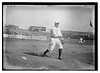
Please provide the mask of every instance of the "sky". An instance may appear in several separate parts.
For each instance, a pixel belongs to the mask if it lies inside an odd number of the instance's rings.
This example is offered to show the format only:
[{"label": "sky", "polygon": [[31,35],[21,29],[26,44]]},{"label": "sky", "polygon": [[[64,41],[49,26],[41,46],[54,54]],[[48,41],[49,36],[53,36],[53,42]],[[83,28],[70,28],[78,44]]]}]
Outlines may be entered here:
[{"label": "sky", "polygon": [[51,6],[41,5],[43,6],[39,5],[35,5],[33,6],[21,6],[7,7],[6,10],[4,17],[5,18],[4,20],[6,24],[11,24],[19,26],[21,28],[26,29],[30,27],[31,26],[42,26],[47,28],[48,29],[52,28],[54,25],[55,21],[58,21],[60,24],[59,28],[62,30],[73,31],[77,31],[88,32],[88,31],[92,32],[93,30],[90,26],[90,20],[92,23],[94,27],[93,14],[93,8],[89,7],[75,6]]}]

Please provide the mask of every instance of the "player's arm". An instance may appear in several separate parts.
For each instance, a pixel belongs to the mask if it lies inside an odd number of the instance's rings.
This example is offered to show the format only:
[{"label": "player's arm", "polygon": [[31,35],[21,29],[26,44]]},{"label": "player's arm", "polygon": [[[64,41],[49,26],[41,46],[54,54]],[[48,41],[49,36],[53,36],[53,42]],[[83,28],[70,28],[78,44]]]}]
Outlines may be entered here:
[{"label": "player's arm", "polygon": [[59,36],[58,37],[62,39],[60,40],[64,40],[63,36],[61,32],[61,30],[59,30]]},{"label": "player's arm", "polygon": [[56,38],[57,36],[55,35],[57,35],[54,29],[52,27],[51,32],[51,37],[52,37]]},{"label": "player's arm", "polygon": [[62,33],[60,37],[59,35],[59,39],[63,45],[65,43],[64,40],[63,35],[62,37]]}]

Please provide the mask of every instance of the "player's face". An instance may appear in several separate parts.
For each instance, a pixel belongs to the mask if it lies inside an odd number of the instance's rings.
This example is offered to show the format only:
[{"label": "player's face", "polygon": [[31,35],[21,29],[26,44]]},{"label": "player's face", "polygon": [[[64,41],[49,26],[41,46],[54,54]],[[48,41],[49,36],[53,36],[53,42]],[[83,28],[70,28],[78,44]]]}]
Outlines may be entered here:
[{"label": "player's face", "polygon": [[59,23],[56,23],[55,26],[57,29],[59,25]]}]

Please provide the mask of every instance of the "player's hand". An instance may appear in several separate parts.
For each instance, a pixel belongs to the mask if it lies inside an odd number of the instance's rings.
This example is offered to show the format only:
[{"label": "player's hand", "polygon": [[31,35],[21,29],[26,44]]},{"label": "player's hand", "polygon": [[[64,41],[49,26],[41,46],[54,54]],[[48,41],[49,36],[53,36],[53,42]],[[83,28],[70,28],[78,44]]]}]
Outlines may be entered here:
[{"label": "player's hand", "polygon": [[61,43],[64,44],[65,43],[64,40],[61,40]]},{"label": "player's hand", "polygon": [[63,38],[59,38],[60,41],[63,45],[65,43]]}]

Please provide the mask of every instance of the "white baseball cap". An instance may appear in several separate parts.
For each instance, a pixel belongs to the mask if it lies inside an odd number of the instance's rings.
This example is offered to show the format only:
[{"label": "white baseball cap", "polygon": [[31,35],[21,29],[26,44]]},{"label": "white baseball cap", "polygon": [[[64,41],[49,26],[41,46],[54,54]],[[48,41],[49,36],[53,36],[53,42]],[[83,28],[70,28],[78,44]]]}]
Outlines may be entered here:
[{"label": "white baseball cap", "polygon": [[58,20],[57,22],[56,20],[55,24],[59,24]]}]

